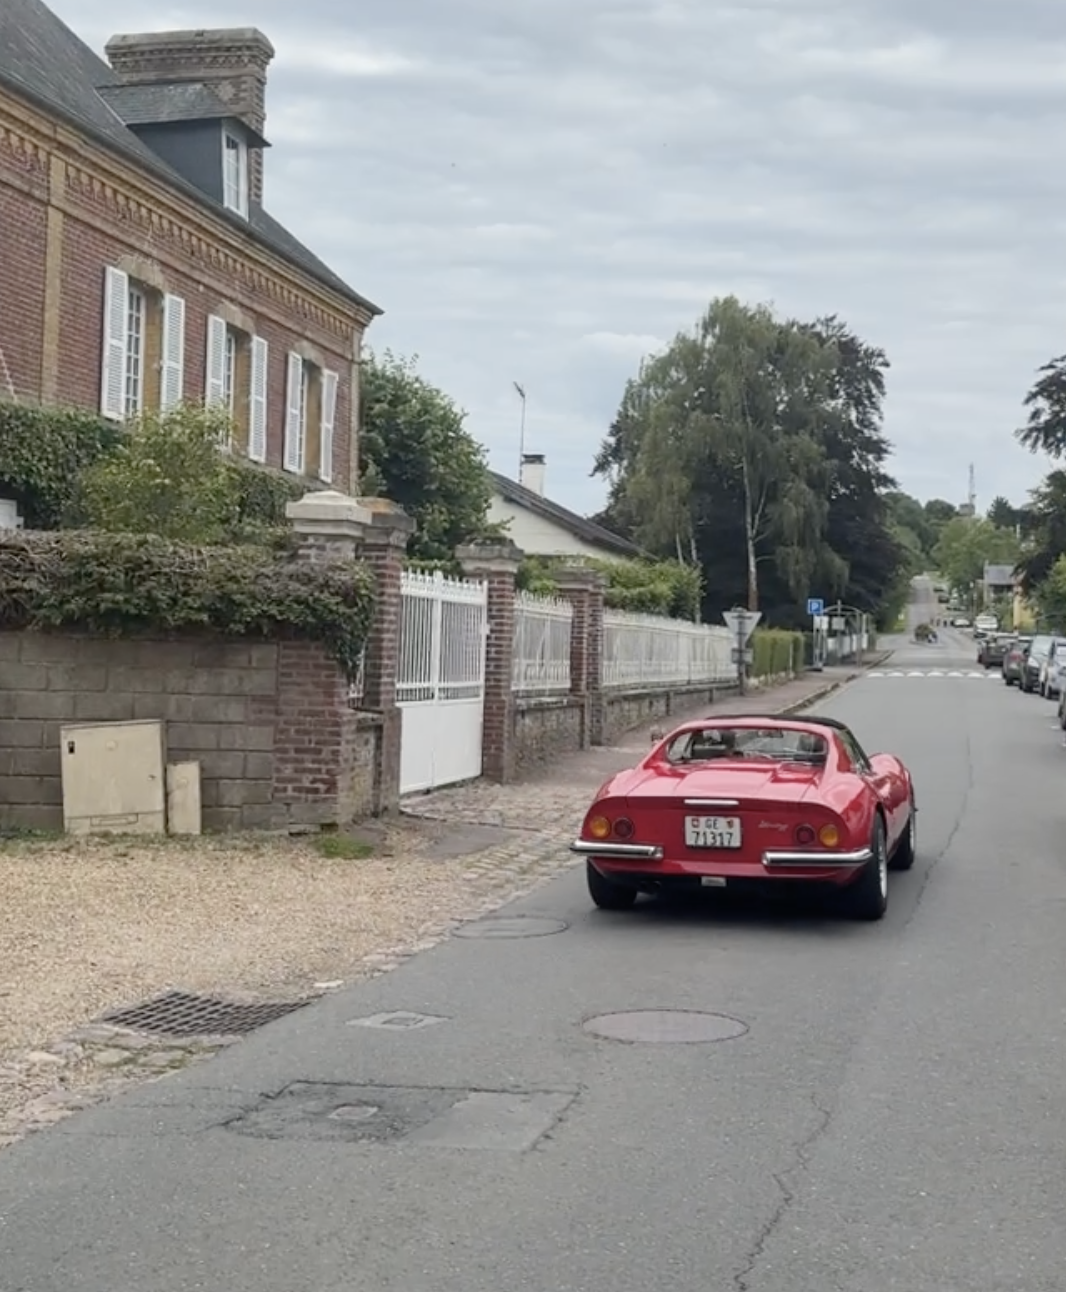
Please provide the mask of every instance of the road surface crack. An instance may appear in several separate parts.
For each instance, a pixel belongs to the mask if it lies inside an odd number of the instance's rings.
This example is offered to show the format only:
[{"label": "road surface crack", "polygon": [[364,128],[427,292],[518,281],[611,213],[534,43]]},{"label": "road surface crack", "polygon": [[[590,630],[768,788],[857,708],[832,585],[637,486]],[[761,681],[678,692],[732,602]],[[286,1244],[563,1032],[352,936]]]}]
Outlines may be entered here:
[{"label": "road surface crack", "polygon": [[753,1292],[752,1278],[772,1237],[779,1228],[796,1199],[798,1189],[794,1183],[795,1178],[808,1170],[814,1149],[830,1127],[833,1110],[822,1105],[816,1096],[812,1094],[811,1102],[819,1116],[811,1130],[799,1141],[794,1150],[792,1163],[782,1171],[774,1173],[772,1177],[780,1195],[776,1206],[758,1232],[740,1270],[734,1275],[733,1284],[736,1292]]},{"label": "road surface crack", "polygon": [[949,853],[967,815],[971,796],[975,783],[975,773],[970,730],[967,728],[965,740],[965,755],[967,774],[967,781],[958,812],[953,822],[947,839],[942,849],[933,857],[924,873],[913,905],[903,925],[905,931],[916,917],[921,907],[927,890],[940,864]]}]

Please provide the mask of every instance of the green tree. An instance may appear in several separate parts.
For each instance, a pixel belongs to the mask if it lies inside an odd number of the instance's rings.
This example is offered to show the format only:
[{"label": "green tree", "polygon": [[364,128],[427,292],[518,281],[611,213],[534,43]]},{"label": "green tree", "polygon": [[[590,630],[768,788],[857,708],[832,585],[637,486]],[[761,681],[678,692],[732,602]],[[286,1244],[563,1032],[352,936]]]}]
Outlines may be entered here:
[{"label": "green tree", "polygon": [[90,526],[103,531],[152,534],[169,541],[208,544],[225,542],[240,523],[241,495],[238,474],[219,446],[228,440],[232,430],[228,416],[219,409],[189,403],[165,412],[149,411],[128,422],[114,449],[88,466],[81,477],[78,499],[79,509]]},{"label": "green tree", "polygon": [[802,622],[806,595],[841,596],[864,609],[874,610],[905,564],[905,552],[890,527],[884,492],[893,484],[883,468],[890,448],[881,431],[881,405],[888,362],[882,352],[863,343],[836,317],[805,323],[779,320],[766,306],[749,307],[731,298],[713,302],[693,332],[679,335],[665,353],[645,361],[630,383],[592,469],[608,483],[608,506],[598,519],[654,552],[702,568],[707,614],[743,599],[777,622]]},{"label": "green tree", "polygon": [[1047,575],[1035,589],[1035,597],[1043,622],[1061,631],[1066,624],[1066,555],[1058,557],[1050,569]]},{"label": "green tree", "polygon": [[933,555],[938,569],[957,592],[965,593],[983,579],[985,564],[1016,564],[1020,556],[1019,546],[1014,531],[998,528],[986,519],[975,517],[957,517],[944,527]]},{"label": "green tree", "polygon": [[1026,424],[1015,432],[1017,439],[1033,453],[1044,453],[1053,458],[1060,458],[1066,455],[1066,355],[1060,355],[1038,369],[1038,378],[1023,400],[1024,405],[1029,411]]},{"label": "green tree", "polygon": [[1031,594],[1049,575],[1058,558],[1066,553],[1066,471],[1054,469],[1030,495],[1030,505],[1022,511],[1022,527],[1026,536],[1019,567],[1023,589]]},{"label": "green tree", "polygon": [[484,449],[465,428],[465,414],[451,399],[417,373],[417,359],[400,359],[387,350],[380,358],[369,355],[362,368],[362,413],[361,452],[364,492],[381,494],[401,505],[415,520],[418,528],[409,545],[410,556],[425,560],[449,560],[456,546],[483,535],[492,492]]},{"label": "green tree", "polygon": [[1007,529],[1013,529],[1018,522],[1018,515],[1016,510],[1004,496],[997,496],[988,507],[987,520],[998,528]]}]

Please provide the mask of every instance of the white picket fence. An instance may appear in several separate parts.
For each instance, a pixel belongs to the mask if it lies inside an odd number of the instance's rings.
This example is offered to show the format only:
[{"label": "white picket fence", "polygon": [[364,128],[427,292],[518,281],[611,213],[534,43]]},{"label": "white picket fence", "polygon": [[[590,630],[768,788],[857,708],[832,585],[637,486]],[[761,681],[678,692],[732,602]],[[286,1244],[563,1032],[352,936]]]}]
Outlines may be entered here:
[{"label": "white picket fence", "polygon": [[603,686],[609,688],[730,682],[736,678],[736,667],[731,655],[734,640],[728,629],[650,615],[606,609],[604,613]]},{"label": "white picket fence", "polygon": [[482,769],[482,738],[485,684],[485,650],[487,627],[487,586],[483,583],[406,570],[403,574],[397,686],[397,701],[402,713],[401,750],[401,793],[420,791],[479,777]]},{"label": "white picket fence", "polygon": [[573,604],[563,599],[537,596],[520,591],[516,593],[514,612],[514,642],[512,672],[512,689],[519,693],[539,693],[568,692],[571,680],[571,634],[573,615]]}]

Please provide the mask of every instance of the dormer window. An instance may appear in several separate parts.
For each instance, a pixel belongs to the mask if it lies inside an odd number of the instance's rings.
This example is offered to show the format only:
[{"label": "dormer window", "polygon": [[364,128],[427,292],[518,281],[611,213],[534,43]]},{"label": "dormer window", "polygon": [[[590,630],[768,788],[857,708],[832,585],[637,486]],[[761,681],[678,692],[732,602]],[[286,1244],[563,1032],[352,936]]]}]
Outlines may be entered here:
[{"label": "dormer window", "polygon": [[225,206],[246,218],[248,214],[249,186],[249,164],[247,143],[229,130],[224,130],[223,176],[223,197]]}]

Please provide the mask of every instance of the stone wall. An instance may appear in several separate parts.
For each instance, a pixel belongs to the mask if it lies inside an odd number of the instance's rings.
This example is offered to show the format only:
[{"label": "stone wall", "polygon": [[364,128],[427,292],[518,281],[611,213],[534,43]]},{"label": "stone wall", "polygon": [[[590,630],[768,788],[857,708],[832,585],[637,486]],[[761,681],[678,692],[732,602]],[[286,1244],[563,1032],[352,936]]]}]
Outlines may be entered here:
[{"label": "stone wall", "polygon": [[105,640],[75,634],[0,633],[0,827],[57,830],[63,826],[59,731],[63,724],[162,719],[169,761],[198,761],[201,765],[204,827],[208,829],[256,829],[318,824],[368,815],[374,810],[380,723],[376,715],[336,706],[343,683],[336,666],[316,645],[302,641],[253,642],[199,638],[176,640]]}]

